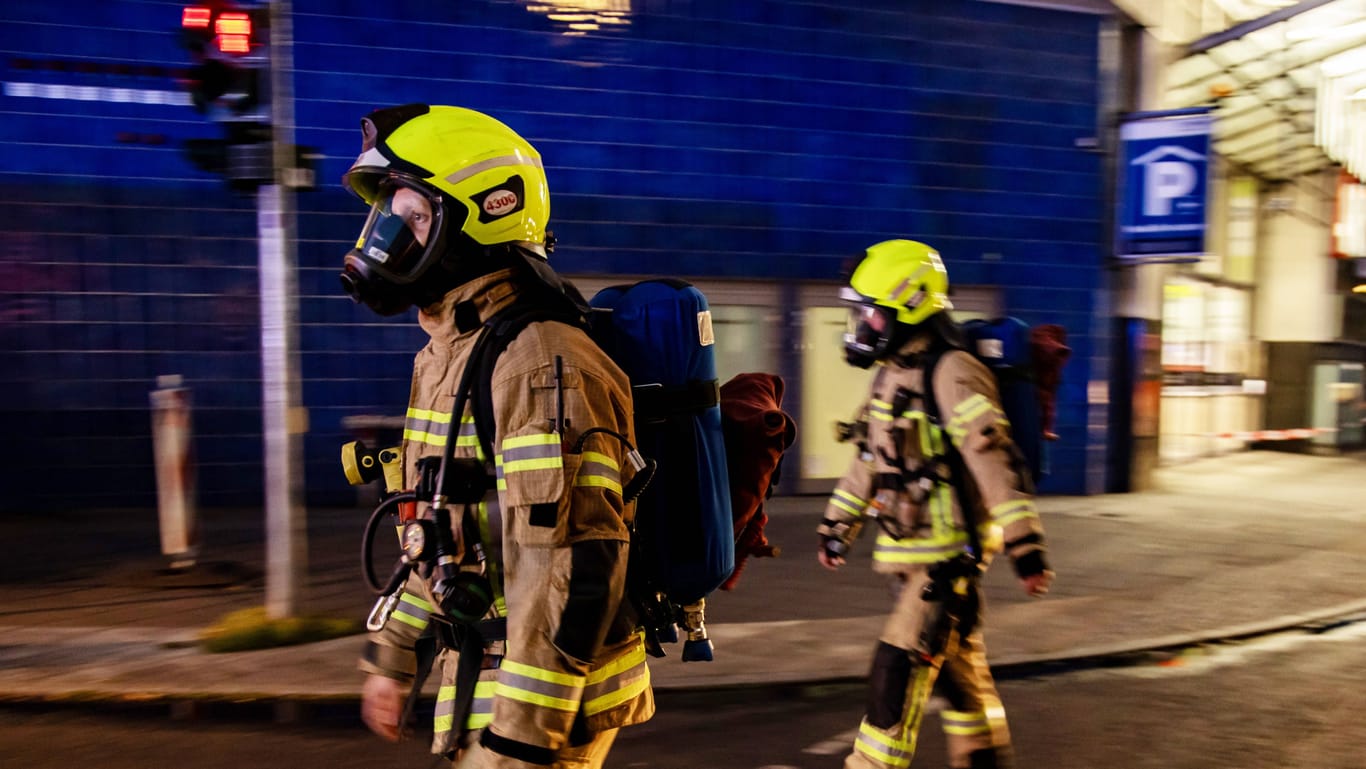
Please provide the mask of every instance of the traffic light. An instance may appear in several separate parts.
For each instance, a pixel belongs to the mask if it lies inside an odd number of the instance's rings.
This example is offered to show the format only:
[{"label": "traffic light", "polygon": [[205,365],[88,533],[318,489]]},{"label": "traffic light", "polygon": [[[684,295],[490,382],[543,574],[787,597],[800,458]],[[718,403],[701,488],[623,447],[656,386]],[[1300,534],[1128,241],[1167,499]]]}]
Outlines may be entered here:
[{"label": "traffic light", "polygon": [[195,108],[216,121],[252,120],[267,122],[269,109],[268,88],[270,72],[269,13],[266,7],[243,8],[222,0],[182,8],[181,26],[183,46],[191,52],[193,62],[186,73],[185,84]]}]

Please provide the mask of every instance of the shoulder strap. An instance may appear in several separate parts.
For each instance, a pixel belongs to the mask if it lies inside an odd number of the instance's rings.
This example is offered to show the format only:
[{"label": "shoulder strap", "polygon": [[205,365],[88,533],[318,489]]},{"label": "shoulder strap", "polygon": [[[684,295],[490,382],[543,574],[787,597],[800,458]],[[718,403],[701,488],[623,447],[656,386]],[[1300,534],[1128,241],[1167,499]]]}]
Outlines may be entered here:
[{"label": "shoulder strap", "polygon": [[[466,366],[474,366],[478,379],[471,378],[470,399],[477,437],[487,461],[494,461],[493,444],[496,429],[492,393],[492,376],[497,359],[520,333],[531,323],[543,321],[555,321],[584,329],[588,329],[586,316],[568,303],[546,304],[540,295],[518,301],[488,319],[485,324],[489,329],[487,341],[473,351]],[[452,435],[458,434],[457,425],[452,425]],[[453,415],[453,420],[459,420],[463,415]]]},{"label": "shoulder strap", "polygon": [[922,354],[922,387],[924,395],[924,407],[927,414],[939,425],[942,421],[941,412],[934,390],[933,379],[938,366],[943,357],[950,352],[964,349],[950,344],[937,344]]},{"label": "shoulder strap", "polygon": [[[944,440],[945,462],[949,469],[950,481],[964,514],[964,521],[973,558],[980,563],[982,556],[982,547],[980,534],[969,513],[969,508],[977,506],[974,487],[966,481],[968,472],[961,454],[945,431]],[[938,364],[946,354],[956,350],[968,351],[954,345],[938,345],[927,353],[923,368],[924,409],[936,426],[943,430],[941,411],[934,391],[933,380]]]}]

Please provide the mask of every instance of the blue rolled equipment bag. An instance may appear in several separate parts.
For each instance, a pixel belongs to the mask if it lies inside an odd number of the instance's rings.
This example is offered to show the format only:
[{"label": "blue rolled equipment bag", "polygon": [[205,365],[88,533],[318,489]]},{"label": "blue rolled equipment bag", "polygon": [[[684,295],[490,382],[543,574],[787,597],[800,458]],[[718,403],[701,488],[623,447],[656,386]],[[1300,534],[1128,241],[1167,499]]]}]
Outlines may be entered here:
[{"label": "blue rolled equipment bag", "polygon": [[689,283],[673,279],[657,279],[603,289],[590,300],[593,338],[626,373],[632,384],[637,445],[642,454],[658,461],[656,474],[637,502],[632,567],[642,569],[650,587],[666,594],[673,603],[686,604],[702,599],[721,584],[733,571],[735,555],[733,523],[710,312],[705,295]]},{"label": "blue rolled equipment bag", "polygon": [[968,349],[993,372],[997,381],[1001,406],[1011,424],[1012,439],[1023,455],[1035,483],[1048,471],[1043,435],[1042,414],[1035,377],[1030,328],[1024,321],[1013,317],[1001,317],[989,320],[974,319],[964,322],[962,326]]}]

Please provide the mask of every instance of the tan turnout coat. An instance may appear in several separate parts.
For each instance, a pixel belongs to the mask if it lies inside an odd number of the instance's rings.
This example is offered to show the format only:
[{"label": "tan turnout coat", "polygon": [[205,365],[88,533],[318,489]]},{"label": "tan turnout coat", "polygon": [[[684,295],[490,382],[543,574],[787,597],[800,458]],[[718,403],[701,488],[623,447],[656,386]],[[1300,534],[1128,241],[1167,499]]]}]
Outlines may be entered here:
[{"label": "tan turnout coat", "polygon": [[[496,361],[492,382],[496,429],[493,445],[499,487],[475,507],[496,600],[487,617],[507,617],[507,640],[487,644],[472,709],[464,725],[452,723],[457,651],[446,648],[437,661],[444,672],[437,705],[433,752],[446,753],[469,743],[478,729],[488,728],[501,738],[551,752],[604,731],[648,720],[654,709],[644,645],[624,594],[632,505],[622,504],[621,487],[631,476],[622,443],[601,433],[590,435],[576,454],[573,450],[582,433],[592,427],[607,427],[633,439],[629,380],[581,330],[560,323],[539,322],[526,327]],[[470,411],[453,420],[455,391],[479,331],[456,328],[454,307],[471,302],[481,321],[514,302],[519,290],[510,273],[504,270],[468,283],[448,294],[438,312],[419,316],[431,342],[416,356],[403,443],[404,483],[414,488],[419,458],[440,455],[445,441],[454,435],[457,457],[481,455]],[[428,627],[437,602],[425,581],[413,575],[405,586],[396,611],[379,631],[372,633],[360,667],[407,682],[414,676],[414,642]],[[555,357],[562,359],[562,413],[555,383]],[[490,754],[499,766],[523,766],[517,761]],[[454,529],[463,507],[451,505]]]}]

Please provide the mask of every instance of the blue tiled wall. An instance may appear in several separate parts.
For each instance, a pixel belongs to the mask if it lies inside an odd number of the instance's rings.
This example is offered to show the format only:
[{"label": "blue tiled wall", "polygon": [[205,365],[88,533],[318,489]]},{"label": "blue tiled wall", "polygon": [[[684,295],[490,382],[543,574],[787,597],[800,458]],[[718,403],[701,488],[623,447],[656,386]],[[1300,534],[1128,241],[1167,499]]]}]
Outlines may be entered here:
[{"label": "blue tiled wall", "polygon": [[[579,36],[522,1],[294,0],[297,142],[322,149],[322,189],[299,196],[300,345],[311,430],[304,446],[310,502],[349,502],[336,462],[343,416],[394,412],[405,402],[410,356],[425,341],[410,317],[379,320],[339,295],[335,273],[363,212],[335,183],[358,150],[358,119],[374,107],[416,101],[459,104],[492,113],[524,134],[543,152],[552,189],[557,268],[569,274],[653,273],[801,281],[835,279],[846,256],[886,237],[915,237],[941,248],[955,283],[1002,286],[1008,310],[1032,322],[1061,322],[1070,329],[1074,350],[1058,414],[1066,440],[1055,446],[1051,491],[1081,492],[1087,451],[1084,386],[1104,330],[1091,328],[1095,292],[1101,289],[1101,158],[1076,144],[1097,130],[1097,17],[973,0],[863,3],[696,0],[634,2],[619,23]],[[5,89],[0,105],[0,228],[7,245],[0,253],[0,381],[12,395],[4,408],[6,509],[50,504],[147,505],[154,499],[147,398],[156,375],[181,374],[193,385],[201,499],[204,504],[256,504],[261,473],[255,204],[188,164],[180,144],[218,130],[188,106],[175,80],[187,60],[178,43],[179,0],[75,0],[67,3],[10,2],[0,13]]]}]

